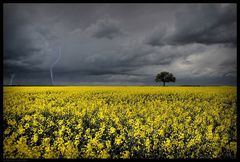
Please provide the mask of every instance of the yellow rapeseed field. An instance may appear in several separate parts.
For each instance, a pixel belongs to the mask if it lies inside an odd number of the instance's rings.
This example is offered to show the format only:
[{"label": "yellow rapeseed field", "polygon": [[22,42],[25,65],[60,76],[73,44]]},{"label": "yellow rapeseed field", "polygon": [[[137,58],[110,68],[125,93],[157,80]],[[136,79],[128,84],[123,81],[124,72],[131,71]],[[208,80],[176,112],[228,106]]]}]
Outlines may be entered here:
[{"label": "yellow rapeseed field", "polygon": [[236,124],[237,116],[237,100],[236,87],[227,86],[217,87],[185,87],[131,86],[87,86],[31,87],[22,87],[4,87],[3,96],[3,116],[4,120],[3,145],[3,157],[6,159],[18,158],[22,159],[29,158],[236,158],[237,150],[237,128]]}]

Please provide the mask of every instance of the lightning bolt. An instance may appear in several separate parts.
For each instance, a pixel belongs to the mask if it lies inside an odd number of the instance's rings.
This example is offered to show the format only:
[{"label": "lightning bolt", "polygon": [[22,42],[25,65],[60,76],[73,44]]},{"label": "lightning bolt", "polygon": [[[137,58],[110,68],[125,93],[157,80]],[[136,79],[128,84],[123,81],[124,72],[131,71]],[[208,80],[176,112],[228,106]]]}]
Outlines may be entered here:
[{"label": "lightning bolt", "polygon": [[11,77],[9,85],[12,85],[14,77],[15,77],[15,74],[12,74]]},{"label": "lightning bolt", "polygon": [[50,67],[50,71],[51,77],[52,85],[54,85],[53,72],[53,67],[57,64],[61,57],[61,49],[59,46],[59,54],[56,60],[55,59],[55,63],[54,61],[53,63]]}]

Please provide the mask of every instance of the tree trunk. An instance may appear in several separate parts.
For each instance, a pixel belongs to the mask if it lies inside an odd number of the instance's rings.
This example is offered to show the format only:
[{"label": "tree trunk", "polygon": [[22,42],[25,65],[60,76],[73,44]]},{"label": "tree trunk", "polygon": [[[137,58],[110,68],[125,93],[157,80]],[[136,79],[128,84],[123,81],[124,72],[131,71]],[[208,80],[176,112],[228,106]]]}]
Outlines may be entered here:
[{"label": "tree trunk", "polygon": [[165,82],[163,82],[163,86],[165,86]]}]

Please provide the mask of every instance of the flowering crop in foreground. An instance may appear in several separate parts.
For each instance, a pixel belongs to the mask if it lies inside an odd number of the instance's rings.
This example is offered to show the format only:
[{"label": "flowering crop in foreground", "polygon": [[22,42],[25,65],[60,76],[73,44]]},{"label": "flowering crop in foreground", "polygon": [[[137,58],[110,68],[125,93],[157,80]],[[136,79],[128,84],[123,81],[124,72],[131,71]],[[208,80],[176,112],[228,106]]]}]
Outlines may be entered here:
[{"label": "flowering crop in foreground", "polygon": [[180,87],[122,86],[96,86],[90,87],[86,86],[76,87],[57,87],[4,87],[3,102],[4,121],[3,146],[3,157],[6,159],[18,158],[22,159],[27,158],[236,158],[237,144],[237,130],[236,122],[237,118],[236,93],[236,87]]}]

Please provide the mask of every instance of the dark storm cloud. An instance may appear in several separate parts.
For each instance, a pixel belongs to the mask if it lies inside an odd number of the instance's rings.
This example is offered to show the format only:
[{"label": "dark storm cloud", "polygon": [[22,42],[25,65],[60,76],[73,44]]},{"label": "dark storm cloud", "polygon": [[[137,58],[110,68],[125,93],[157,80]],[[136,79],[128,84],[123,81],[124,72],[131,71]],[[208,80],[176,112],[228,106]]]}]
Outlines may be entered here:
[{"label": "dark storm cloud", "polygon": [[[15,76],[12,83],[14,85],[51,85],[50,73],[42,71],[38,71],[38,73],[37,73],[34,71],[21,72],[23,71],[16,73],[15,72]],[[10,77],[4,79],[4,85],[9,85],[10,80],[9,78],[12,76],[7,76],[5,77]]]},{"label": "dark storm cloud", "polygon": [[[213,5],[200,5],[202,6],[193,7],[186,12],[179,13],[176,15],[176,23],[177,31],[174,39],[173,37],[173,42],[179,43],[182,42],[184,43],[195,42],[207,44],[222,43],[236,43],[236,5],[219,6]],[[177,15],[179,15],[179,19],[178,17]],[[187,19],[187,21],[183,21]]]},{"label": "dark storm cloud", "polygon": [[59,53],[59,48],[61,48],[61,57],[53,69],[54,79],[57,84],[77,85],[81,84],[100,85],[109,84],[113,85],[124,84],[154,84],[154,75],[164,70],[173,72],[177,77],[180,84],[184,84],[184,78],[188,77],[191,82],[198,82],[200,77],[205,79],[207,83],[224,83],[217,79],[211,79],[224,77],[233,78],[227,80],[233,84],[236,77],[236,5],[232,4],[118,4],[4,4],[4,84],[8,84],[12,74],[16,75],[14,79],[16,84],[50,84],[50,67],[58,57]]},{"label": "dark storm cloud", "polygon": [[138,85],[151,84],[154,77],[155,76],[150,75],[134,74],[135,75],[129,74],[119,73],[114,75],[110,74],[96,75],[91,74],[91,75],[79,73],[80,72],[74,72],[70,73],[72,74],[59,72],[60,73],[56,73],[56,76],[57,84],[61,85],[65,85],[69,83],[69,84],[74,85],[119,85]]},{"label": "dark storm cloud", "polygon": [[31,18],[30,14],[20,8],[16,5],[11,6],[5,5],[4,8],[4,27],[3,25],[4,35],[4,72],[8,72],[13,73],[21,71],[32,71],[33,69],[40,70],[34,66],[37,65],[45,60],[40,59],[44,54],[44,50],[47,46],[46,38],[39,34],[36,29],[40,29],[41,27],[34,24]]},{"label": "dark storm cloud", "polygon": [[197,43],[210,44],[223,43],[227,43],[236,44],[236,5],[231,4],[229,5],[220,5],[203,4],[199,5],[190,5],[185,8],[185,10],[180,11],[175,14],[175,18],[176,20],[174,24],[174,31],[168,33],[166,27],[163,29],[156,29],[152,34],[146,41],[149,44],[154,46],[158,45],[171,44],[180,44]]}]

